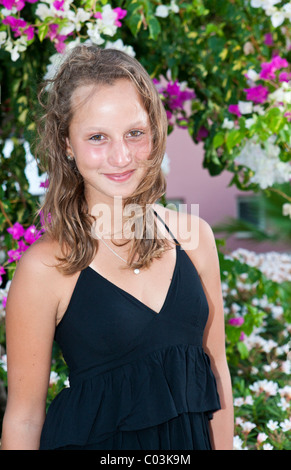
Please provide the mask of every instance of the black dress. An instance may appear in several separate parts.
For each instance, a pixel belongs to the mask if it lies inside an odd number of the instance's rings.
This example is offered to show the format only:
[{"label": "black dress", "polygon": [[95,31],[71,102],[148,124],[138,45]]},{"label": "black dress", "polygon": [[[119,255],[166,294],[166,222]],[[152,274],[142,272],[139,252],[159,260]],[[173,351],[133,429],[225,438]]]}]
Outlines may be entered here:
[{"label": "black dress", "polygon": [[66,312],[56,329],[55,340],[60,346],[70,371],[70,387],[63,389],[50,405],[42,431],[40,449],[165,450],[211,450],[208,424],[213,412],[221,408],[214,375],[211,370],[209,359],[202,347],[203,332],[208,318],[208,304],[197,271],[186,253],[177,243],[175,268],[167,295],[161,310],[157,313],[130,294],[117,286],[88,266],[80,274]]}]

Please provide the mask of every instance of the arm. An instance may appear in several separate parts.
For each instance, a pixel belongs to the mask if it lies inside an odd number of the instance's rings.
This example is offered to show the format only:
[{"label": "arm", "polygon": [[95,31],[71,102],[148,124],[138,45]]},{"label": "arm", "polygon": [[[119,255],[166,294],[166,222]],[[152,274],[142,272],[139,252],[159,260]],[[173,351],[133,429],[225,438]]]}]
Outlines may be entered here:
[{"label": "arm", "polygon": [[8,370],[8,400],[3,422],[2,443],[2,450],[13,450],[38,449],[43,424],[45,416],[46,399],[50,372],[52,347],[55,328],[55,317],[58,303],[54,292],[52,274],[54,268],[49,267],[39,260],[44,259],[42,242],[36,242],[22,257],[17,267],[9,292],[6,311],[6,327]]},{"label": "arm", "polygon": [[233,407],[233,402],[231,382],[225,351],[225,332],[223,302],[220,277],[219,263],[214,235],[209,225],[201,219],[199,221],[199,244],[196,250],[188,253],[198,271],[209,306],[209,315],[204,334],[203,345],[205,351],[210,358],[212,370],[215,376],[222,409],[214,413],[213,420],[210,421],[210,430],[213,450],[231,450],[233,447],[233,430],[234,426]]}]

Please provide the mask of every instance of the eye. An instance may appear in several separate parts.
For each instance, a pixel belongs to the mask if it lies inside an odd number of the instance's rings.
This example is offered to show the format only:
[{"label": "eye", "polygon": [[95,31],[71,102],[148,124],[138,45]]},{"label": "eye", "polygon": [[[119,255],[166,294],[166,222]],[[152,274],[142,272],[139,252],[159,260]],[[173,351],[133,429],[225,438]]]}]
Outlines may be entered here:
[{"label": "eye", "polygon": [[144,132],[139,130],[133,130],[131,131],[127,134],[131,137],[140,137],[145,134],[144,133]]},{"label": "eye", "polygon": [[88,139],[92,141],[100,142],[104,140],[104,136],[101,134],[96,134],[92,136]]}]

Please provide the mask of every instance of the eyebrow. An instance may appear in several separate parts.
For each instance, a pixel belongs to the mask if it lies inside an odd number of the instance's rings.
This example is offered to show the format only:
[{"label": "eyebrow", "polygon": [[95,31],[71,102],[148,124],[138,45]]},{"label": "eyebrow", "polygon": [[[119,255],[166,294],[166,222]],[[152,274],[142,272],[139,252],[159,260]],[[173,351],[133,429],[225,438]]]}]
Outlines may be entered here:
[{"label": "eyebrow", "polygon": [[[133,123],[126,127],[129,129],[137,128],[142,127],[149,127],[147,126],[149,125],[142,121],[138,121]],[[97,132],[95,131],[101,132],[105,132],[109,130],[100,126],[96,126],[94,127],[89,127],[84,130],[87,132]]]}]

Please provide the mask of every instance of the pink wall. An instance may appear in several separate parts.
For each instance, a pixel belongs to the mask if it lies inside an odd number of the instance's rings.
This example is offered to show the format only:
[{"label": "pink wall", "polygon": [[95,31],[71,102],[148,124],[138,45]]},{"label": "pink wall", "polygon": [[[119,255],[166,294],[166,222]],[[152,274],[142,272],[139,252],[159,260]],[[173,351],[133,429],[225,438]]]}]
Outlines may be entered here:
[{"label": "pink wall", "polygon": [[[237,217],[236,201],[236,197],[241,194],[245,195],[250,193],[239,191],[235,186],[227,187],[232,177],[231,173],[225,171],[220,175],[214,177],[209,175],[208,170],[203,168],[203,144],[195,145],[186,130],[177,128],[168,138],[167,153],[170,160],[170,171],[167,177],[167,199],[173,199],[182,198],[187,205],[188,213],[191,209],[191,204],[199,204],[199,215],[212,226],[221,222],[227,217]],[[239,239],[235,237],[230,237],[227,242],[227,249],[231,250],[236,248],[241,247],[259,252],[274,251],[290,251],[290,245],[263,243],[257,243],[248,239]]]}]

